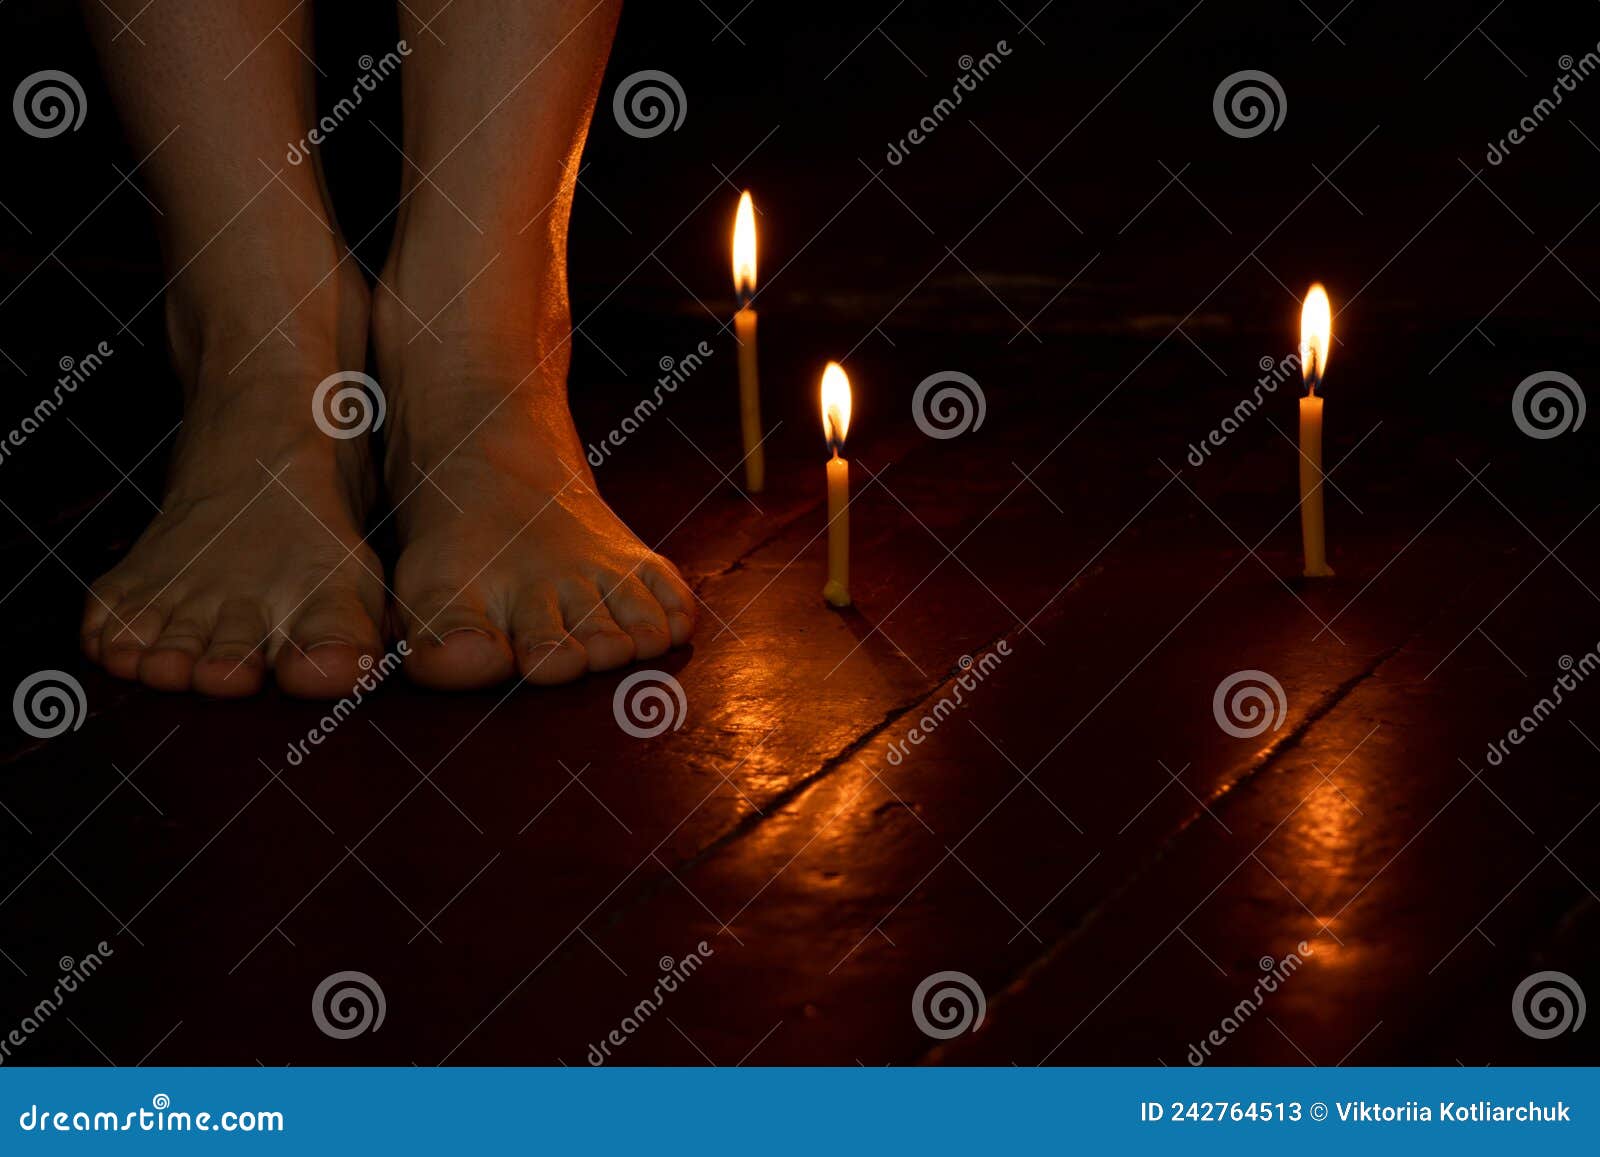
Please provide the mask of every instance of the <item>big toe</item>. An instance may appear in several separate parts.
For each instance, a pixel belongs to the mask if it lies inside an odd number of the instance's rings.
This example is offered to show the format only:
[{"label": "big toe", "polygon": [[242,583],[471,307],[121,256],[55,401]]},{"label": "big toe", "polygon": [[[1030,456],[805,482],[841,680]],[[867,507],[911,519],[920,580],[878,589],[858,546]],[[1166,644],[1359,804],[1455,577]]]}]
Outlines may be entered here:
[{"label": "big toe", "polygon": [[289,630],[287,641],[280,648],[273,663],[278,686],[288,695],[306,698],[335,698],[349,692],[370,668],[381,651],[380,637],[372,617],[353,590],[314,594]]},{"label": "big toe", "polygon": [[445,599],[423,599],[418,603],[407,638],[406,670],[411,679],[422,686],[446,690],[463,690],[493,686],[510,678],[518,668],[507,634],[495,627],[479,603],[449,591]]}]

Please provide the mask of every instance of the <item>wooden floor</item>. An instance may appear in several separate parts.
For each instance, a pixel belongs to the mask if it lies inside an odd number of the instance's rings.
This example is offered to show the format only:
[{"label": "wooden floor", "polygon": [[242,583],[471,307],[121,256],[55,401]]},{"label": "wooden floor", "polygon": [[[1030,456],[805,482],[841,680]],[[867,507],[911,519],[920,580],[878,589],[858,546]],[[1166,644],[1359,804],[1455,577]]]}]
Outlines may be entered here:
[{"label": "wooden floor", "polygon": [[[1080,342],[1069,363],[957,344],[936,351],[983,384],[985,424],[953,440],[926,438],[911,421],[907,363],[866,349],[856,358],[854,610],[823,607],[822,449],[810,387],[779,371],[770,376],[769,492],[751,501],[719,476],[738,460],[726,365],[714,360],[599,471],[602,488],[645,537],[681,562],[705,606],[695,646],[653,665],[683,688],[677,729],[638,739],[619,727],[613,700],[629,671],[559,689],[430,696],[392,679],[297,765],[286,753],[326,709],[276,696],[232,704],[158,695],[100,678],[73,654],[80,590],[148,516],[160,454],[125,482],[71,432],[55,432],[71,469],[61,494],[12,511],[6,556],[7,688],[41,668],[64,668],[84,685],[89,711],[78,730],[41,742],[11,728],[0,776],[0,1030],[23,1020],[56,983],[59,960],[111,948],[102,968],[13,1053],[18,1063],[833,1064],[1536,1063],[1595,1060],[1591,1032],[1538,1041],[1519,1031],[1510,1006],[1519,981],[1549,968],[1598,986],[1600,687],[1584,684],[1497,767],[1485,752],[1551,691],[1563,664],[1600,646],[1600,535],[1591,450],[1522,437],[1493,389],[1442,410],[1441,396],[1401,388],[1452,333],[1388,340],[1389,373],[1329,395],[1333,580],[1306,584],[1299,575],[1291,387],[1200,467],[1184,458],[1247,389],[1260,340],[1209,340],[1206,354],[1242,373],[1186,391],[1209,368],[1189,345],[1109,336]],[[1253,669],[1278,681],[1287,703],[1279,727],[1242,739],[1218,726],[1212,696],[1228,676]],[[319,983],[351,970],[382,991],[382,1025],[343,1040],[320,1031],[312,1006]],[[172,421],[172,412],[71,415],[126,470]],[[950,1037],[912,1005],[921,984],[959,984],[984,1018]],[[630,392],[593,389],[579,412],[586,437],[598,437],[632,406]],[[774,326],[769,358],[802,364],[803,337]],[[1479,357],[1472,373],[1514,373]]]}]

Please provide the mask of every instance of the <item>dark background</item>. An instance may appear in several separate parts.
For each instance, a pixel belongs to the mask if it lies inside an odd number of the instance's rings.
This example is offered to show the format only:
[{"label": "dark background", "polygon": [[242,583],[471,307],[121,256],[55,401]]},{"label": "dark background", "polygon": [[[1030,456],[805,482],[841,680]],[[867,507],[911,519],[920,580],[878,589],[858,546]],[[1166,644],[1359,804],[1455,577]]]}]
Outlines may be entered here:
[{"label": "dark background", "polygon": [[[1479,397],[1500,401],[1506,383],[1485,381],[1484,359],[1532,357],[1583,332],[1595,315],[1594,175],[1600,171],[1600,86],[1585,83],[1500,167],[1487,166],[1484,152],[1553,87],[1562,55],[1580,56],[1600,42],[1600,18],[1591,4],[1401,5],[1353,0],[1325,30],[1335,3],[1067,4],[956,3],[747,5],[725,29],[711,1],[627,6],[590,136],[572,234],[573,307],[589,340],[576,340],[573,380],[584,391],[642,391],[662,354],[677,356],[717,330],[730,303],[726,239],[737,185],[754,189],[761,212],[763,330],[775,395],[809,398],[818,365],[847,351],[878,392],[910,388],[973,334],[1001,338],[994,356],[1032,355],[1029,370],[1057,383],[1063,420],[1075,421],[1099,394],[1074,388],[1108,347],[1075,340],[1091,334],[1128,340],[1129,365],[1178,322],[1229,373],[1249,379],[1258,356],[1288,352],[1296,338],[1297,296],[1312,279],[1326,283],[1341,314],[1331,396],[1397,389],[1437,420],[1468,419]],[[26,411],[58,356],[80,354],[148,301],[162,282],[144,201],[124,185],[91,214],[130,164],[72,4],[14,0],[5,6],[5,76],[60,66],[89,86],[89,116],[81,132],[43,141],[8,133],[0,267],[11,282],[46,262],[0,310],[0,345],[30,378],[4,362],[6,422]],[[325,151],[343,227],[372,266],[382,262],[400,158],[360,121],[371,110],[393,135],[400,86],[387,83]],[[317,6],[324,98],[349,91],[362,53],[383,54],[395,39],[391,5],[345,0]],[[688,114],[680,130],[642,141],[619,131],[609,106],[617,80],[646,67],[670,71],[687,91]],[[1222,135],[1212,117],[1212,92],[1223,76],[1247,67],[1272,73],[1286,89],[1288,113],[1280,129],[1245,141]],[[1005,39],[1013,54],[900,166],[884,155],[954,85],[962,55],[980,56]],[[96,387],[163,401],[147,430],[162,431],[174,397],[153,359],[134,376],[126,359]],[[87,449],[70,431],[45,431],[64,445],[6,465],[3,488]],[[1236,390],[1175,337],[1160,353],[1185,359],[1194,389]],[[133,331],[158,348],[160,308],[136,317]],[[1110,406],[1151,408],[1151,395],[1134,381]],[[23,501],[50,498],[20,483]]]},{"label": "dark background", "polygon": [[[761,334],[772,508],[812,518],[822,457],[814,390],[824,360],[843,358],[857,389],[850,453],[866,466],[922,455],[916,514],[954,541],[1022,467],[1049,459],[1036,522],[1010,508],[966,554],[1007,599],[1031,609],[1122,523],[1254,383],[1259,360],[1293,351],[1304,286],[1324,281],[1339,314],[1327,388],[1329,460],[1382,427],[1339,477],[1370,519],[1330,499],[1330,538],[1345,585],[1307,596],[1330,615],[1480,468],[1528,528],[1475,492],[1342,625],[1358,650],[1388,647],[1433,588],[1484,611],[1595,505],[1593,427],[1546,442],[1524,437],[1507,411],[1514,386],[1535,371],[1562,370],[1593,390],[1600,297],[1600,75],[1591,76],[1498,167],[1484,156],[1600,37],[1600,5],[1292,0],[1270,3],[797,3],[682,0],[626,7],[591,131],[572,228],[573,404],[584,437],[599,438],[652,386],[659,362],[709,340],[721,351],[671,413],[722,470],[739,459],[732,404],[728,235],[738,188],[752,188],[761,212]],[[114,783],[71,784],[137,760],[180,717],[184,740],[141,773],[200,814],[158,824],[123,790],[65,855],[123,913],[137,910],[258,787],[257,754],[274,755],[303,718],[279,699],[224,709],[108,685],[78,660],[70,628],[84,595],[47,547],[78,575],[100,574],[150,515],[122,477],[178,419],[178,392],[161,352],[160,270],[146,203],[114,171],[131,167],[73,4],[11,0],[0,7],[0,93],[42,67],[70,71],[89,91],[82,130],[41,142],[0,123],[0,428],[10,429],[50,387],[59,358],[81,356],[132,317],[132,333],[62,417],[0,465],[4,615],[15,642],[0,652],[0,688],[45,665],[78,672],[99,714],[74,748],[11,741],[0,756],[0,798],[38,830],[8,853],[7,889]],[[591,1039],[638,995],[630,979],[610,1003],[580,989],[611,975],[575,938],[552,963],[583,982],[565,989],[542,975],[460,1055],[447,1052],[526,968],[612,885],[610,849],[582,811],[553,845],[491,871],[456,911],[449,945],[392,956],[393,1027],[343,1053],[304,1022],[305,993],[382,938],[363,922],[393,916],[370,880],[348,867],[305,909],[293,905],[339,851],[276,790],[282,813],[248,817],[138,923],[155,950],[84,1002],[82,1026],[121,1061],[185,1023],[162,1060],[438,1060],[550,1062],[539,1027],[564,1015],[574,1040]],[[1478,852],[1512,823],[1478,790],[1429,835],[1446,843],[1385,876],[1376,933],[1285,1022],[1322,1064],[1362,1046],[1366,1063],[1593,1060],[1592,1032],[1535,1045],[1508,1022],[1505,995],[1535,967],[1594,962],[1593,841],[1583,829],[1566,845],[1577,874],[1548,866],[1510,905],[1490,908],[1593,802],[1592,752],[1563,725],[1495,785],[1539,825],[1526,850]],[[988,895],[897,904],[919,829],[871,820],[829,867],[852,887],[878,872],[884,893],[828,907],[834,877],[765,917],[776,930],[725,974],[729,1026],[711,1052],[732,1061],[784,1020],[761,1059],[902,1062],[930,1047],[904,1016],[906,992],[994,914]],[[1600,634],[1590,590],[1600,549],[1593,521],[1489,628],[1527,668],[1518,684],[1485,647],[1447,668],[1464,698],[1441,705],[1420,691],[1431,653],[1367,707],[1403,737],[1345,770],[1372,817],[1325,876],[1348,895],[1382,871],[1456,784],[1458,758],[1546,692],[1557,655],[1583,653]],[[1000,935],[978,975],[995,992],[1025,977],[1008,1032],[1044,1038],[979,1037],[981,1061],[1174,1062],[1232,1001],[1184,1004],[1204,960],[1159,958],[1061,1052],[1045,1052],[1161,933],[1093,919],[1135,873],[1211,830],[1187,814],[1148,848],[1113,854],[1040,924],[1047,936],[1105,937],[1057,953]],[[1217,673],[1262,664],[1251,648],[1281,647],[1291,683],[1323,661],[1283,590],[1250,567],[1202,621],[1207,637],[1146,670],[1153,720],[1127,690],[1044,771],[1063,800],[1104,790],[1110,832],[1162,781],[1118,763],[1128,747],[1218,743],[1206,704]],[[1141,619],[1159,629],[1179,612],[1151,596],[1168,574],[1203,585],[1236,542],[1176,488],[1182,504],[1112,572],[1156,609],[1141,612],[1112,591],[1061,614],[1040,667],[1012,666],[1016,750],[1049,749],[1067,710],[1107,694]],[[762,669],[700,640],[683,677],[725,732],[689,735],[658,759],[722,774],[779,710],[803,733],[745,773],[765,803],[866,732],[860,718],[833,720],[800,690],[763,700],[776,672],[827,670],[826,630],[773,616],[755,637],[779,656]],[[861,603],[869,615],[917,594],[891,629],[935,673],[983,640],[976,607],[1010,629],[982,591],[922,584],[922,530],[886,501],[860,519]],[[610,736],[606,694],[593,683],[513,703],[448,769],[478,814],[530,814],[567,776],[535,762],[573,721]],[[342,227],[376,267],[398,191],[398,156],[362,119],[369,112],[394,136],[400,88],[390,81],[325,149]],[[651,542],[703,491],[683,478],[704,466],[672,428],[653,422],[600,474],[601,489]],[[1198,497],[1259,533],[1294,500],[1293,451],[1259,418],[1191,479]],[[7,949],[42,968],[106,921],[71,881],[47,868],[0,913]],[[361,831],[413,777],[365,732],[349,728],[340,776],[309,768],[295,782],[346,828]],[[323,99],[337,98],[397,37],[387,4],[326,0],[317,7]],[[955,453],[917,437],[906,404],[919,380],[956,367],[983,382],[993,426]],[[1246,984],[1259,954],[1286,942],[1272,881],[1195,933]],[[642,68],[670,72],[688,95],[682,128],[648,140],[624,134],[610,112],[617,83]],[[1217,83],[1243,68],[1272,73],[1288,95],[1282,127],[1248,140],[1224,135],[1211,113]],[[739,581],[715,535],[768,534],[727,487],[669,550],[692,577]],[[378,865],[407,897],[451,892],[488,856],[474,844],[439,871],[421,819]],[[988,831],[1000,892],[1050,895],[1076,865],[1057,844]],[[671,880],[626,898],[635,976],[684,938]],[[393,689],[377,712],[415,726],[420,751],[476,724],[486,704]],[[885,155],[950,90],[962,66],[1005,40],[1012,54],[900,165]],[[978,744],[920,782],[955,812],[1013,772]],[[1277,821],[1300,791],[1272,762],[1239,807]],[[1486,909],[1512,927],[1488,950],[1473,937],[1437,978],[1425,971]],[[756,838],[715,859],[709,822],[678,859],[765,869]],[[1319,731],[1324,768],[1349,755],[1368,724],[1359,711]],[[902,955],[874,942],[835,977],[821,974],[889,908]],[[632,798],[634,767],[601,763],[602,796],[676,802],[663,778]],[[1259,1022],[1259,1036],[1222,1060],[1301,1061]],[[228,967],[289,909],[296,949],[271,939],[235,977]],[[868,648],[874,695],[910,676],[894,656]],[[1291,522],[1263,550],[1278,575],[1299,570]],[[258,1035],[206,1023],[208,998],[227,996]],[[86,1044],[61,1030],[35,1056],[98,1063]],[[633,1058],[699,1061],[667,1030]],[[214,789],[183,765],[196,752],[230,762]],[[837,932],[826,952],[783,940],[789,925]],[[141,488],[159,495],[161,453],[132,471]],[[1277,393],[1273,423],[1292,431],[1292,387]],[[725,1016],[708,991],[694,1035]],[[853,707],[876,726],[884,706],[865,693]],[[1588,699],[1570,717],[1594,735]]]}]

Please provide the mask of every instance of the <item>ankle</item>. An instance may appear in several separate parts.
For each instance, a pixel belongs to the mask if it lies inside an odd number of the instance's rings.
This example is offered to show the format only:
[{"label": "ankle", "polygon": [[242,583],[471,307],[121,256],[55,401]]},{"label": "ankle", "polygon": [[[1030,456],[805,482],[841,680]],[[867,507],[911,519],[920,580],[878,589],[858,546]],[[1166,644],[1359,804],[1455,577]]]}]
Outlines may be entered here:
[{"label": "ankle", "polygon": [[551,333],[565,337],[570,321],[564,257],[543,247],[540,238],[502,231],[482,237],[458,218],[455,227],[421,225],[413,214],[401,223],[374,296],[372,340],[380,356],[398,361],[426,346],[535,348],[542,345],[541,356],[549,351]]},{"label": "ankle", "polygon": [[252,268],[251,263],[234,264],[223,282],[204,276],[181,276],[169,289],[165,303],[167,337],[177,371],[187,387],[237,376],[257,363],[275,370],[292,361],[358,370],[363,367],[372,296],[357,266],[336,247],[328,244],[313,263],[299,262],[292,272],[278,264],[254,265],[263,272],[256,276],[241,276],[240,270]]}]

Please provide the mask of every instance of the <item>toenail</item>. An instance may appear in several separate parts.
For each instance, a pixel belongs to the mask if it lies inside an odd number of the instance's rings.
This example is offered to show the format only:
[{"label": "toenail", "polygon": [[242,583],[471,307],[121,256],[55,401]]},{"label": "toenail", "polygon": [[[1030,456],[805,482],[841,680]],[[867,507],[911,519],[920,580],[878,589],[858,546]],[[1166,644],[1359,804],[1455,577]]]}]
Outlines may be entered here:
[{"label": "toenail", "polygon": [[350,640],[342,637],[330,636],[309,645],[304,649],[308,654],[322,648],[333,646],[355,647],[355,644]]},{"label": "toenail", "polygon": [[532,670],[537,670],[547,661],[557,656],[564,649],[561,644],[552,642],[534,643],[526,649],[525,654]]},{"label": "toenail", "polygon": [[674,611],[668,613],[668,620],[670,624],[677,626],[681,626],[687,629],[693,626],[693,619],[688,615],[682,612]]},{"label": "toenail", "polygon": [[469,626],[459,626],[446,631],[439,637],[436,645],[443,645],[446,640],[456,635],[468,633],[492,639],[492,635],[487,631],[480,628]]}]

